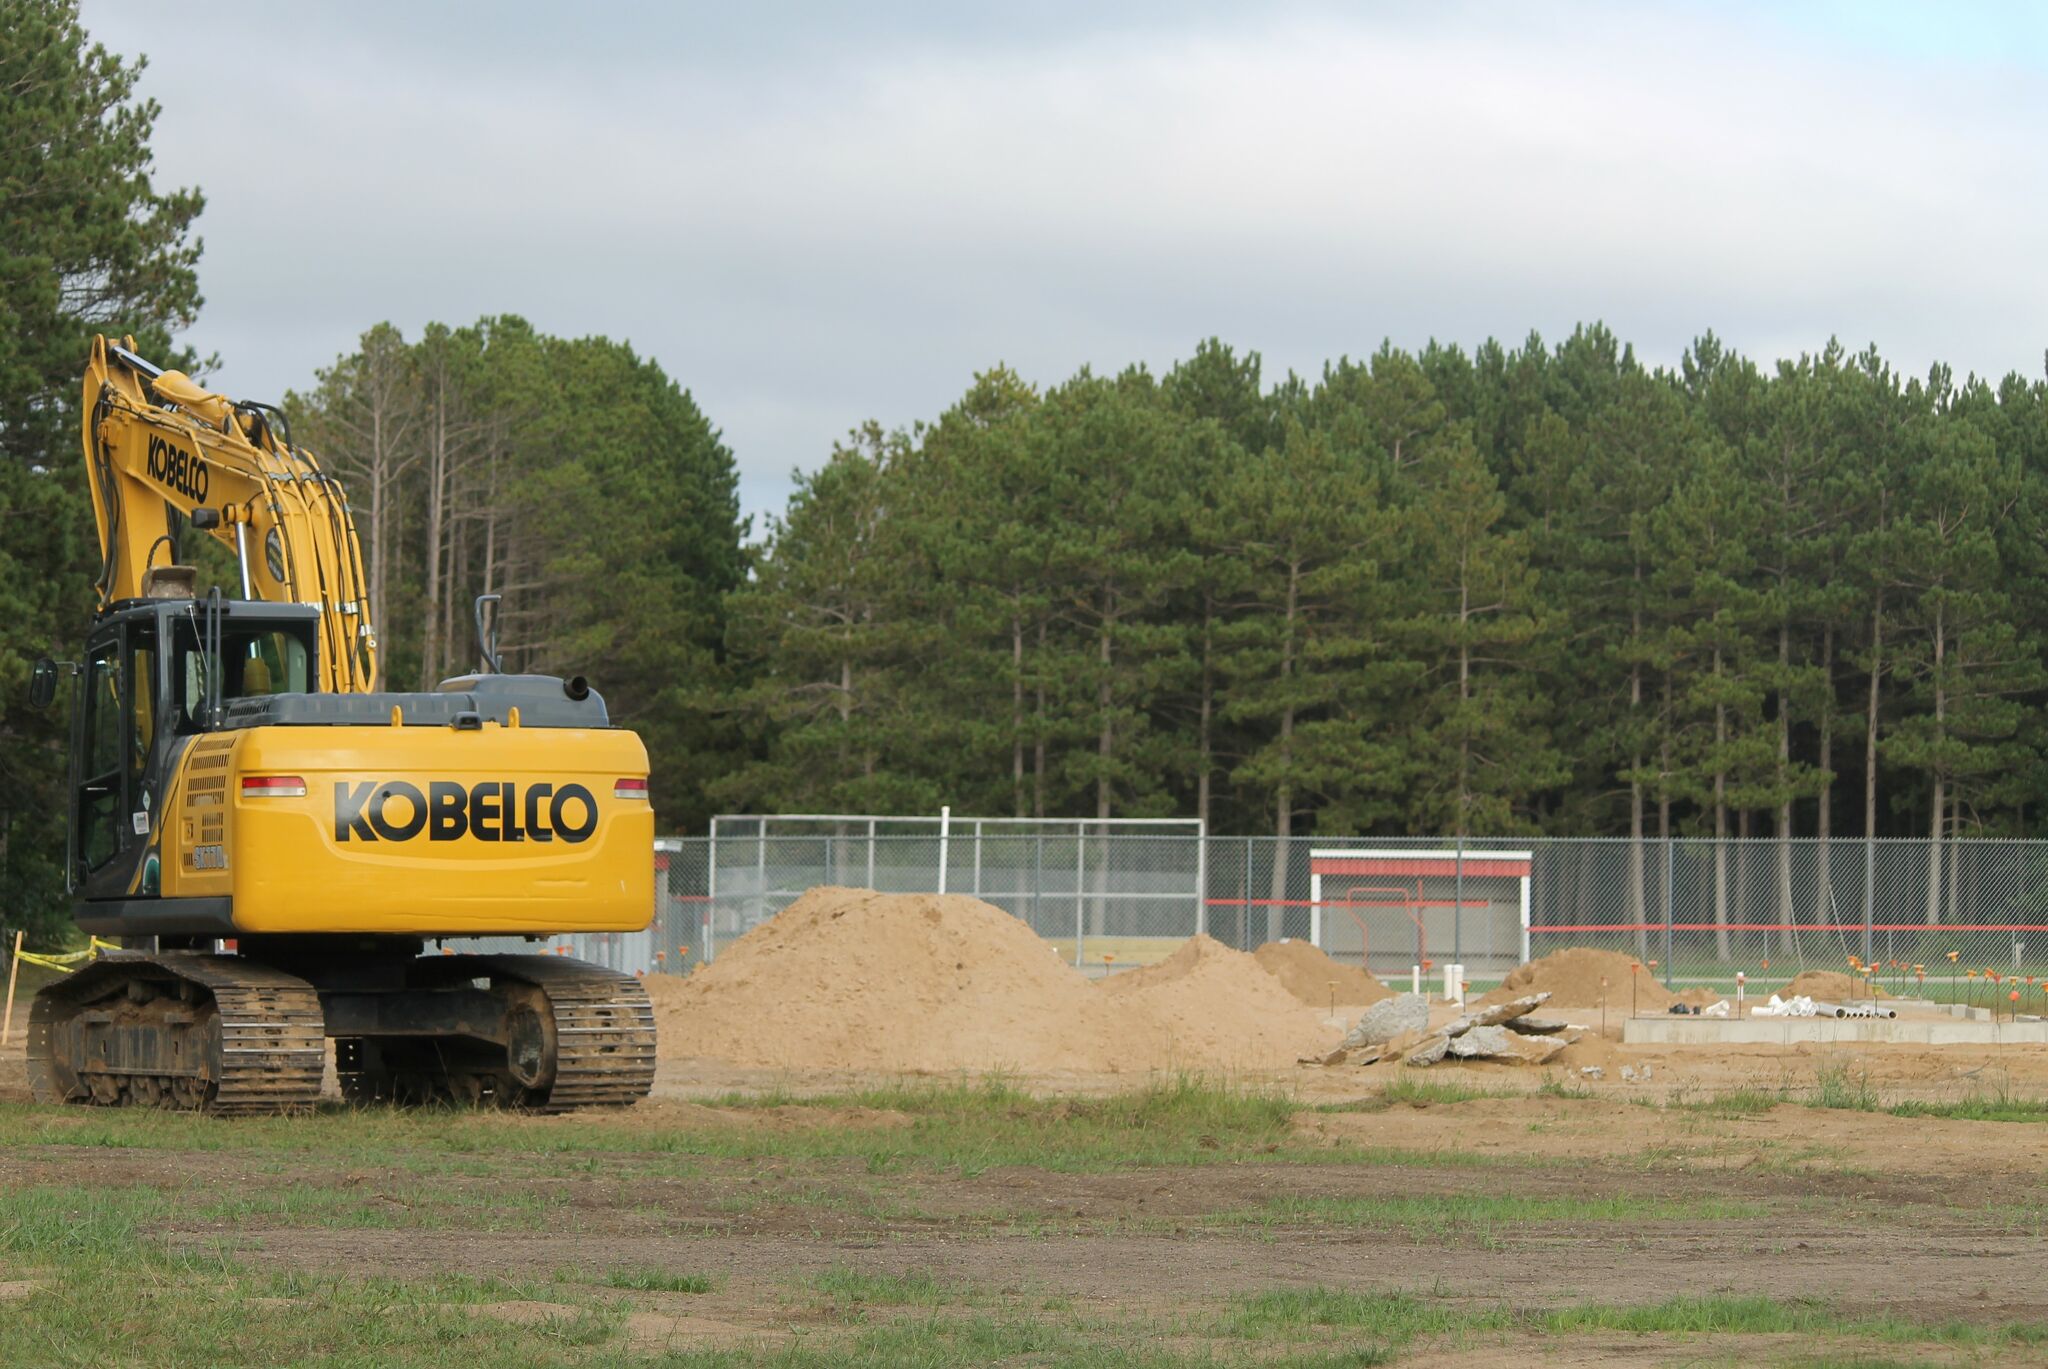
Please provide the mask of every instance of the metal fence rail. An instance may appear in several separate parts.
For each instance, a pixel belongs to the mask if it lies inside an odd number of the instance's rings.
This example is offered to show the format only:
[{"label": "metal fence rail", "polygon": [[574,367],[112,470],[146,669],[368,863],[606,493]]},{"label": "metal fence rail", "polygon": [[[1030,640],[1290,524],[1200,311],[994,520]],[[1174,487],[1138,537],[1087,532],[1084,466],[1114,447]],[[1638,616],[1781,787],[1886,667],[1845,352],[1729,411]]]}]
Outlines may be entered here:
[{"label": "metal fence rail", "polygon": [[[1919,964],[1929,985],[1961,984],[1972,969],[2048,979],[2048,841],[1853,841],[1545,839],[1451,840],[1203,837],[1148,830],[971,829],[956,819],[945,844],[944,888],[980,897],[1025,921],[1069,960],[1094,972],[1158,958],[1198,931],[1247,950],[1277,937],[1316,938],[1335,958],[1403,978],[1418,960],[1461,960],[1475,980],[1499,975],[1524,959],[1576,944],[1606,947],[1658,962],[1660,979],[1725,984],[1740,970],[1760,984],[1803,968],[1846,968],[1849,955],[1907,976]],[[871,836],[861,831],[765,829],[656,842],[657,910],[647,933],[556,939],[551,945],[629,971],[679,971],[706,959],[816,885],[837,884],[907,893],[939,890],[941,837],[935,832]],[[2047,1005],[2048,986],[2030,990]]]}]

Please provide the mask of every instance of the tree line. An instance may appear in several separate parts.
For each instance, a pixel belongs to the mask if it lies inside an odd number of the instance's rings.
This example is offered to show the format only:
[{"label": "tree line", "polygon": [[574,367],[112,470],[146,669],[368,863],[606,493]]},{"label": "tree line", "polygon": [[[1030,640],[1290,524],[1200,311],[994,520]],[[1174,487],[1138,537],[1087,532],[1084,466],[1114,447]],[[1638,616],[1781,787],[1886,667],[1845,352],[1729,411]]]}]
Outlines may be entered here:
[{"label": "tree line", "polygon": [[[733,706],[749,725],[751,758],[707,787],[716,804],[769,811],[955,811],[1073,817],[1195,815],[1225,833],[1633,836],[1694,835],[1777,838],[1778,903],[1790,914],[1792,837],[2030,835],[2044,794],[2044,516],[2048,516],[2048,391],[2039,380],[1902,376],[1873,349],[1852,355],[1837,345],[1765,368],[1704,335],[1670,368],[1647,366],[1606,328],[1589,324],[1560,343],[1393,349],[1266,384],[1257,357],[1211,340],[1165,372],[1082,373],[1041,391],[999,366],[926,425],[861,429],[799,483],[727,608]],[[1929,859],[1928,915],[1954,898],[1938,846]]]}]

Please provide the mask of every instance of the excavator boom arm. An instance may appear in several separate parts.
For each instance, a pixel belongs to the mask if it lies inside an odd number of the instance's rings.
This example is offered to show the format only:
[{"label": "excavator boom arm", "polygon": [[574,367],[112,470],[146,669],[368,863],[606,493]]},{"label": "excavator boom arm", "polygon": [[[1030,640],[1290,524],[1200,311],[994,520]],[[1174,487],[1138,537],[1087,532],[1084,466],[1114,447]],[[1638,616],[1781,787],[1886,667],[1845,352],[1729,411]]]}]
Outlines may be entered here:
[{"label": "excavator boom arm", "polygon": [[83,445],[103,560],[98,587],[101,607],[146,595],[151,571],[175,559],[175,529],[180,518],[208,533],[238,557],[245,599],[313,605],[321,610],[320,685],[324,692],[359,693],[377,688],[377,656],[358,541],[343,489],[304,448],[292,444],[284,418],[276,410],[209,392],[179,372],[163,370],[134,355],[132,339],[124,347],[96,337],[83,383]]}]

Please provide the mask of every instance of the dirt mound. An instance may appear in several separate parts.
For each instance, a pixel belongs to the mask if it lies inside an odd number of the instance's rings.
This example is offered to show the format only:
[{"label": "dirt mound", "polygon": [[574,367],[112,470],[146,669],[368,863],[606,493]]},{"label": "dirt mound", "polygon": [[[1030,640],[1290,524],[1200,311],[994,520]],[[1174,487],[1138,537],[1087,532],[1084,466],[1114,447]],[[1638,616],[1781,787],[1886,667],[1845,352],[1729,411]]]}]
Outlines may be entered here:
[{"label": "dirt mound", "polygon": [[1173,1066],[1267,1067],[1331,1049],[1342,1033],[1324,1021],[1322,1013],[1300,1001],[1251,954],[1231,949],[1205,935],[1196,935],[1158,964],[1110,976],[1100,987],[1106,998],[1134,1009],[1159,1024],[1169,1037],[1173,1058],[1162,1063]]},{"label": "dirt mound", "polygon": [[687,978],[650,977],[663,1058],[711,1057],[739,1064],[939,1072],[963,1070],[1112,1071],[1152,1068],[1171,1059],[1173,1052],[1164,1027],[1116,996],[1105,994],[1065,963],[1023,921],[972,897],[888,894],[820,886],[735,942]]},{"label": "dirt mound", "polygon": [[1873,996],[1880,999],[1893,996],[1881,987],[1873,985],[1867,989],[1864,977],[1837,971],[1808,970],[1799,974],[1777,994],[1786,999],[1802,995],[1826,1002],[1839,1003],[1868,1000]]},{"label": "dirt mound", "polygon": [[1545,1010],[1567,1006],[1585,1008],[1598,1006],[1602,997],[1601,978],[1608,980],[1604,993],[1610,1010],[1628,1011],[1632,1002],[1642,1011],[1666,1012],[1677,999],[1656,980],[1646,965],[1632,974],[1631,964],[1640,964],[1624,953],[1584,947],[1571,947],[1522,965],[1508,974],[1499,987],[1476,1001],[1481,1005],[1488,1006],[1530,993],[1549,992],[1552,996]]},{"label": "dirt mound", "polygon": [[1294,997],[1310,1005],[1327,1008],[1332,1003],[1349,1006],[1364,1006],[1392,996],[1392,992],[1365,969],[1338,964],[1318,947],[1307,941],[1289,939],[1262,944],[1252,953],[1257,963],[1280,982]]}]

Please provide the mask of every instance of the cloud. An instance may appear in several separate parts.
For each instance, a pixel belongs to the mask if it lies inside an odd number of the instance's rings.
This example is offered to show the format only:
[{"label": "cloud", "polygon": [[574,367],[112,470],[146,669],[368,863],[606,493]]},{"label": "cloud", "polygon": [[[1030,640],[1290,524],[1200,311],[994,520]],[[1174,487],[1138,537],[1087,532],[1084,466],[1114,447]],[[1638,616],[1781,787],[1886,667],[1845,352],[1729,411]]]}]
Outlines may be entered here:
[{"label": "cloud", "polygon": [[1873,340],[1909,370],[1943,358],[1968,371],[2036,370],[2048,295],[2031,243],[2042,205],[2030,139],[2045,110],[2035,49],[1917,49],[1895,15],[1876,34],[1740,10],[1454,6],[1357,14],[1306,5],[1252,21],[1236,9],[1032,10],[1020,21],[954,16],[934,30],[914,8],[648,11],[599,28],[554,7],[351,9],[344,19],[262,7],[172,29],[139,4],[88,1],[87,26],[119,50],[151,54],[161,173],[206,189],[206,310],[192,340],[224,356],[223,384],[254,396],[302,385],[367,326],[520,311],[549,331],[626,336],[693,390],[736,449],[751,510],[779,507],[790,467],[815,465],[851,424],[931,417],[998,358],[1051,382],[1083,364],[1168,363],[1212,332],[1302,371],[1379,344],[1553,335],[1597,317],[1662,362],[1707,327],[1758,356]]}]

